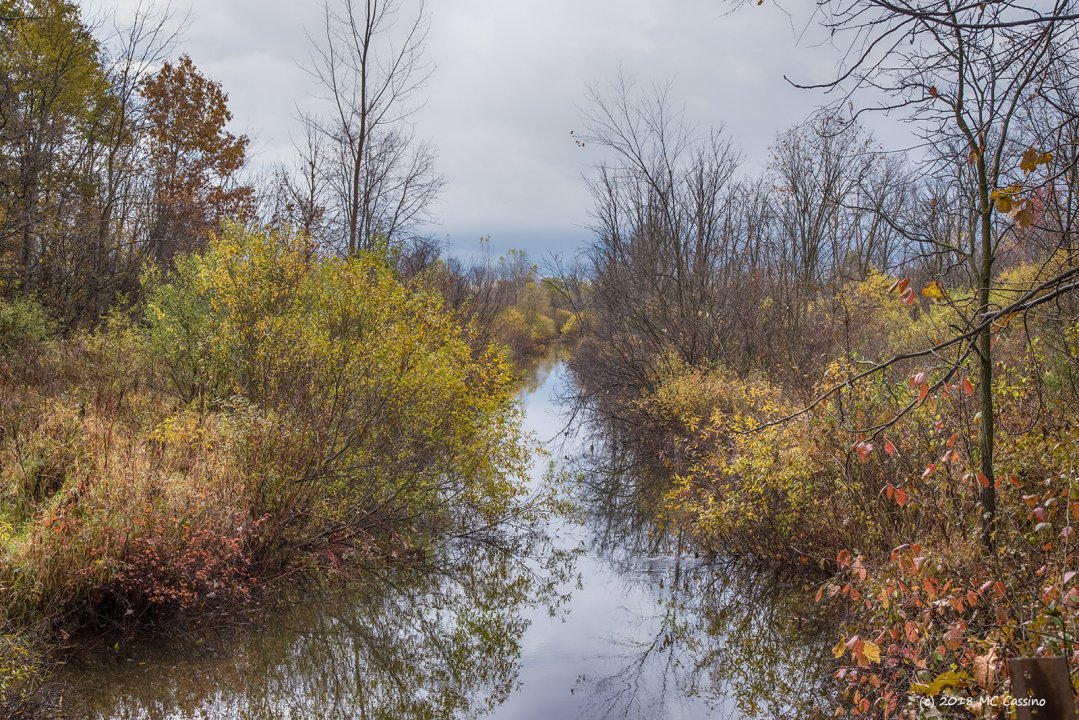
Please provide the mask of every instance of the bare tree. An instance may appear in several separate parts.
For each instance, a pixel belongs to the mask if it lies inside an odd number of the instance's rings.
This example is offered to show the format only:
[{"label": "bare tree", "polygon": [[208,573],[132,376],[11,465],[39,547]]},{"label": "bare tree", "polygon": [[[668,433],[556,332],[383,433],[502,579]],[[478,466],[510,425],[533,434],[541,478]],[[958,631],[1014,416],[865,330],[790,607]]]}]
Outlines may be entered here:
[{"label": "bare tree", "polygon": [[[946,375],[950,377],[968,355],[976,358],[982,419],[977,460],[981,490],[983,542],[991,547],[995,525],[993,358],[991,339],[994,319],[1001,311],[993,299],[1007,289],[996,286],[997,268],[1005,254],[1037,234],[1041,206],[1058,198],[1053,177],[1067,171],[1058,158],[1072,155],[1066,148],[1044,147],[1053,133],[1036,133],[1024,117],[1031,112],[1053,116],[1058,127],[1075,117],[1067,110],[1079,53],[1079,25],[1075,21],[1075,0],[1058,0],[1047,13],[1006,0],[991,2],[857,0],[848,4],[823,0],[817,3],[834,37],[847,39],[846,62],[836,76],[814,87],[841,92],[844,102],[858,92],[869,89],[884,100],[866,109],[905,111],[923,132],[931,151],[925,167],[945,196],[927,199],[929,224],[921,220],[903,231],[923,245],[925,254],[940,256],[939,269],[964,273],[975,298],[971,304],[952,303],[961,319],[958,345]],[[1039,283],[1036,291],[1021,291],[1006,311],[1024,311],[1072,287],[1076,270],[1071,262],[1066,270]],[[1070,245],[1071,224],[1049,229],[1058,244]],[[1036,171],[1042,165],[1051,166],[1048,175]]]},{"label": "bare tree", "polygon": [[650,387],[656,379],[649,376],[657,358],[674,351],[687,363],[708,363],[724,354],[730,326],[738,321],[720,305],[731,289],[728,260],[737,256],[729,231],[728,197],[739,158],[726,137],[718,132],[698,134],[671,105],[668,87],[644,94],[623,78],[610,88],[592,90],[587,141],[612,153],[611,162],[600,166],[589,183],[594,200],[594,241],[588,252],[592,276],[590,340],[596,345],[580,357],[591,357],[594,384],[605,388]]},{"label": "bare tree", "polygon": [[806,390],[828,338],[819,329],[807,333],[808,310],[847,280],[864,278],[874,267],[888,267],[908,256],[907,240],[881,219],[881,207],[898,213],[912,194],[902,163],[883,154],[869,133],[827,114],[778,137],[767,172],[758,178],[734,179],[739,157],[723,134],[698,132],[671,104],[669,87],[644,94],[622,79],[609,88],[593,91],[587,142],[605,148],[613,158],[598,167],[589,182],[594,201],[594,240],[587,252],[592,283],[588,295],[586,346],[573,360],[587,392],[617,393],[630,388],[651,388],[666,372],[670,357],[697,368],[723,363],[746,371],[764,367],[781,372]]},{"label": "bare tree", "polygon": [[[1079,15],[1073,0],[1054,0],[1052,4],[1040,7],[1014,0],[979,0],[975,2],[954,3],[947,0],[867,0],[857,3],[863,26],[866,30],[882,20],[889,25],[935,27],[947,30],[992,30],[1013,29],[1044,24],[1057,24],[1079,20]],[[827,11],[830,17],[836,17],[834,0],[817,0],[817,5]],[[846,10],[853,10],[856,4],[850,4]],[[833,27],[849,27],[845,24],[837,24]]]},{"label": "bare tree", "polygon": [[99,153],[94,161],[98,166],[97,230],[86,266],[91,269],[90,278],[80,278],[86,292],[86,301],[94,307],[78,309],[81,314],[89,310],[93,316],[105,312],[114,292],[130,290],[144,258],[150,211],[148,200],[151,192],[144,176],[146,161],[142,136],[145,130],[145,105],[139,89],[154,68],[162,63],[177,39],[180,30],[169,9],[156,10],[152,4],[140,3],[126,25],[113,20],[113,32],[108,44],[106,71],[110,80],[113,103],[111,112],[103,116],[92,139]]},{"label": "bare tree", "polygon": [[312,121],[304,122],[304,133],[301,142],[296,142],[297,156],[292,166],[281,165],[274,170],[271,189],[272,206],[269,210],[271,224],[278,227],[287,226],[306,235],[316,246],[323,247],[330,243],[329,228],[333,220],[330,216],[329,182],[327,176],[326,139],[316,128]]},{"label": "bare tree", "polygon": [[[769,169],[774,179],[778,219],[781,232],[779,247],[783,255],[783,273],[790,276],[782,287],[799,295],[789,299],[793,312],[797,312],[816,289],[841,275],[841,267],[848,259],[855,228],[861,218],[849,211],[859,190],[868,180],[878,157],[871,137],[856,125],[844,126],[835,116],[823,115],[814,122],[794,128],[781,136],[773,147]],[[865,268],[866,261],[859,259],[856,264]]]},{"label": "bare tree", "polygon": [[327,0],[323,12],[323,28],[314,43],[310,71],[324,90],[330,109],[325,118],[308,117],[309,124],[327,140],[325,171],[346,243],[345,249],[350,255],[369,248],[378,239],[394,244],[406,239],[427,217],[428,209],[441,191],[443,180],[434,169],[434,151],[430,145],[417,141],[408,121],[418,107],[418,93],[433,72],[422,56],[429,28],[422,0],[412,15],[406,14],[397,0]]}]

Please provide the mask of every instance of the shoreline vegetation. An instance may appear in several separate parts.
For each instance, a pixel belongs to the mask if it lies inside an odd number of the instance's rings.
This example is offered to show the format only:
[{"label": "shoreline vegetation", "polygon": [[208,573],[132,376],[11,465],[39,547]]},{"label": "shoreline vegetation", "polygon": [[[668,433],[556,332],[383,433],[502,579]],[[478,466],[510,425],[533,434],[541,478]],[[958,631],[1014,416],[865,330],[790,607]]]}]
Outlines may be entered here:
[{"label": "shoreline vegetation", "polygon": [[[342,94],[359,84],[395,92],[345,98],[304,119],[306,134],[293,160],[256,177],[248,165],[249,137],[232,131],[228,93],[176,47],[179,23],[165,6],[140,5],[131,18],[87,18],[79,4],[65,0],[0,0],[0,429],[0,714],[18,717],[48,710],[41,683],[80,631],[165,632],[176,622],[246,607],[275,584],[364,565],[411,563],[448,538],[480,533],[547,512],[543,502],[526,497],[524,471],[535,447],[522,432],[516,398],[524,365],[572,332],[573,318],[560,286],[543,276],[523,251],[494,258],[487,242],[473,263],[449,256],[421,231],[443,184],[433,165],[433,151],[400,120],[414,103],[401,88],[421,86],[424,16],[415,17],[414,38],[387,67],[383,53],[396,51],[387,34],[401,17],[391,6],[364,27],[379,59],[320,67]],[[326,5],[326,36],[311,51],[337,57],[347,51],[355,24]]]},{"label": "shoreline vegetation", "polygon": [[[2,530],[3,708],[13,716],[41,709],[35,693],[67,640],[88,629],[167,632],[173,622],[244,607],[285,578],[337,574],[360,565],[409,563],[446,539],[484,533],[547,511],[542,501],[527,497],[523,477],[533,450],[514,402],[521,382],[503,344],[489,342],[474,321],[463,323],[434,286],[447,276],[440,267],[407,281],[375,252],[343,259],[317,255],[304,237],[227,225],[202,252],[176,258],[170,273],[151,268],[141,278],[145,300],[109,314],[96,329],[59,335],[45,308],[30,299],[0,303],[3,385],[0,401],[4,485]],[[526,271],[524,312],[510,305],[515,318],[540,318],[545,328],[555,323],[526,300],[539,286]],[[550,337],[523,340],[520,324],[512,324],[516,355],[534,356]]]},{"label": "shoreline vegetation", "polygon": [[[524,431],[517,397],[530,364],[555,347],[568,347],[575,404],[619,452],[616,479],[640,483],[630,497],[702,554],[738,558],[799,575],[814,601],[839,617],[831,652],[839,718],[1006,718],[1010,658],[1059,660],[1079,696],[1079,181],[1079,14],[1070,0],[1042,13],[1013,2],[816,2],[817,27],[847,58],[819,88],[843,98],[778,136],[754,174],[724,131],[701,132],[664,85],[645,92],[629,77],[590,90],[584,128],[563,139],[591,155],[592,241],[571,264],[543,271],[521,250],[463,261],[426,236],[443,183],[433,149],[409,124],[433,69],[423,56],[430,23],[424,11],[394,2],[326,3],[306,68],[321,102],[300,118],[294,157],[257,175],[249,166],[250,137],[233,132],[227,91],[176,48],[180,22],[148,4],[106,31],[69,0],[0,0],[0,715],[26,718],[49,713],[48,671],[81,632],[166,632],[177,623],[248,607],[281,583],[417,562],[443,542],[547,517],[561,504],[528,495],[527,467],[539,447]],[[860,124],[865,88],[920,144],[897,153]]]},{"label": "shoreline vegetation", "polygon": [[[810,595],[837,618],[834,653],[841,711],[855,715],[918,713],[926,700],[943,712],[992,712],[1010,692],[1004,661],[1012,657],[1064,656],[1076,681],[1077,593],[1074,527],[1079,523],[1079,481],[1074,474],[1079,444],[1074,423],[1075,328],[1057,326],[1051,317],[1032,317],[995,335],[999,478],[998,521],[992,553],[981,544],[978,506],[981,481],[970,469],[971,450],[980,420],[969,367],[921,400],[923,366],[910,360],[872,383],[845,385],[843,392],[805,413],[802,409],[823,389],[851,377],[888,346],[913,344],[936,336],[949,326],[949,306],[929,302],[910,310],[890,288],[897,279],[872,273],[866,280],[849,282],[810,310],[807,333],[858,350],[824,359],[813,385],[780,381],[783,371],[736,372],[723,363],[691,366],[672,348],[651,358],[649,386],[598,392],[588,323],[583,324],[582,341],[570,362],[583,392],[593,394],[592,409],[634,453],[632,464],[650,468],[639,491],[669,530],[684,533],[702,554],[739,558],[801,576]],[[853,430],[898,415],[912,402],[915,407],[878,434],[864,435]],[[1036,270],[1026,265],[1013,271],[1017,287]],[[854,322],[837,328],[832,322],[837,312]]]},{"label": "shoreline vegetation", "polygon": [[[778,137],[759,177],[739,175],[739,154],[724,133],[701,133],[671,106],[664,91],[649,93],[624,80],[594,94],[590,143],[608,149],[612,160],[592,177],[596,228],[579,273],[590,280],[578,311],[578,341],[570,362],[580,402],[633,453],[626,467],[651,467],[638,491],[668,527],[688,534],[701,552],[734,556],[803,574],[817,601],[841,616],[833,651],[839,698],[836,717],[994,717],[1012,688],[1006,663],[1010,658],[1056,658],[1068,670],[1072,692],[1055,701],[1067,706],[1079,692],[1079,439],[1075,411],[1079,395],[1079,300],[1074,293],[1078,115],[1068,115],[1046,136],[1038,119],[1015,119],[998,152],[998,172],[1017,178],[1013,193],[971,206],[979,156],[939,143],[932,171],[889,154],[856,122],[827,113]],[[969,236],[960,218],[974,218],[985,235]]]}]

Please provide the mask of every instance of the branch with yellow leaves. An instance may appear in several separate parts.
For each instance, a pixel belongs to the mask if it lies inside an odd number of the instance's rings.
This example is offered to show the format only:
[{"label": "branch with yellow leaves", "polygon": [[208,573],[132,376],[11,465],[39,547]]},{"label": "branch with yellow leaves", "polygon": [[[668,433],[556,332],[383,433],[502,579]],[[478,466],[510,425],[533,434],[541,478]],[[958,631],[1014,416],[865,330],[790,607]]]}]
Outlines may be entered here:
[{"label": "branch with yellow leaves", "polygon": [[947,373],[934,383],[923,385],[929,392],[924,391],[891,421],[870,429],[877,434],[923,402],[928,393],[937,390],[953,376],[962,363],[974,350],[974,341],[981,332],[989,327],[994,333],[1017,314],[1024,314],[1037,307],[1079,289],[1079,266],[1068,270],[1030,289],[1013,302],[995,311],[983,314],[976,322],[969,323],[963,332],[949,339],[924,349],[895,355],[831,386],[797,411],[781,417],[762,423],[751,429],[737,432],[752,433],[786,423],[811,412],[836,394],[860,381],[883,372],[894,365],[903,361],[939,355],[944,352],[964,345],[957,360],[952,362]]}]

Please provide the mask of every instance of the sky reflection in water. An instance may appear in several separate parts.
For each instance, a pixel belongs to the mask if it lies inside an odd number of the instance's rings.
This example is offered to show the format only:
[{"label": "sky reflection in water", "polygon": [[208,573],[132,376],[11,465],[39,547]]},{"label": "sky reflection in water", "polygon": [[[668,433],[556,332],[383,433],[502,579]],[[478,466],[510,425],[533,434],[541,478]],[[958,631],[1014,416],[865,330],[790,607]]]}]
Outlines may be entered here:
[{"label": "sky reflection in water", "polygon": [[677,540],[657,534],[624,473],[609,471],[623,463],[615,443],[593,428],[568,437],[556,395],[565,388],[564,366],[547,362],[522,396],[526,426],[544,442],[551,456],[536,460],[532,480],[536,487],[555,476],[570,489],[579,509],[570,517],[489,543],[452,546],[431,567],[390,570],[364,591],[296,599],[252,631],[206,631],[171,643],[139,642],[119,653],[91,651],[64,679],[80,688],[65,704],[72,716],[132,720],[237,720],[490,717],[496,720],[599,718],[808,718],[826,709],[828,624],[814,615],[812,602],[797,586],[770,575],[709,563],[678,551]]}]

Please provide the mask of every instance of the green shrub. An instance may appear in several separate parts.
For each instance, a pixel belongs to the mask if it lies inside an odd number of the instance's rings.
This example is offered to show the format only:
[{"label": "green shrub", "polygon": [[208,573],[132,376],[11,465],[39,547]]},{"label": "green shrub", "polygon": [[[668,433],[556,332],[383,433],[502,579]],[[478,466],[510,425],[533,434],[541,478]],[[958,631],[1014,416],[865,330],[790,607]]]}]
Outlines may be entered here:
[{"label": "green shrub", "polygon": [[319,258],[297,237],[248,232],[233,225],[199,254],[178,258],[173,274],[147,273],[148,297],[137,322],[115,314],[95,334],[70,336],[43,360],[50,370],[18,377],[0,398],[0,424],[11,430],[1,437],[4,542],[0,550],[0,607],[6,620],[28,623],[47,616],[60,627],[107,616],[130,621],[246,599],[261,576],[288,566],[312,567],[345,559],[368,560],[409,547],[419,537],[483,528],[517,510],[528,453],[514,401],[515,379],[502,352],[473,348],[438,294],[402,283],[378,257]]},{"label": "green shrub", "polygon": [[0,353],[5,355],[25,349],[29,346],[45,343],[55,332],[55,324],[41,305],[31,298],[19,298],[14,300],[0,300]]}]

